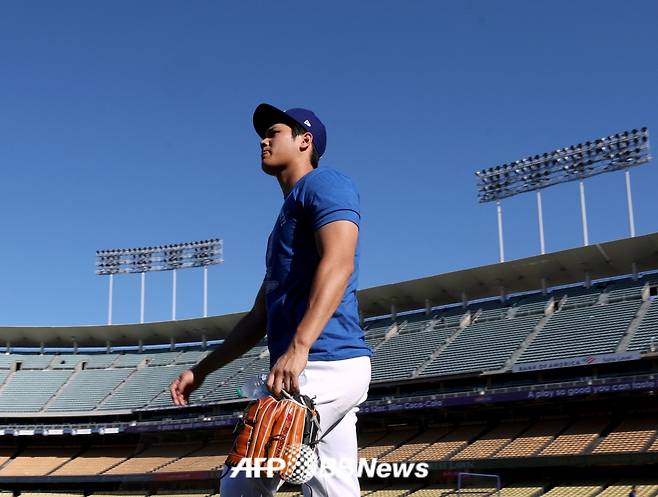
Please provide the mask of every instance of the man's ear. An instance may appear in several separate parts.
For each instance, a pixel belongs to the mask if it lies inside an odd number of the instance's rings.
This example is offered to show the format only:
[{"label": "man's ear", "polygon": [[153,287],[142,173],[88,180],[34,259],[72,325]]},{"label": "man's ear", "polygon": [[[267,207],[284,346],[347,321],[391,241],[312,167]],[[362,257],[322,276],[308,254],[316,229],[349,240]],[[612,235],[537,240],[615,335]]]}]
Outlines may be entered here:
[{"label": "man's ear", "polygon": [[313,137],[311,133],[307,132],[300,136],[302,137],[301,138],[299,148],[301,152],[308,150],[312,145]]}]

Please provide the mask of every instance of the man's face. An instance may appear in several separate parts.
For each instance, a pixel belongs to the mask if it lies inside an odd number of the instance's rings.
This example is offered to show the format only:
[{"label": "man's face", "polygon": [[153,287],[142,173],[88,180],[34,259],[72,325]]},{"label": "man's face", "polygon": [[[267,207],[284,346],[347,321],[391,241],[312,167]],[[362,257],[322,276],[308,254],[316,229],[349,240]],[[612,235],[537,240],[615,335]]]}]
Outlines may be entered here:
[{"label": "man's face", "polygon": [[294,161],[300,154],[300,144],[303,135],[292,138],[292,128],[286,124],[278,123],[271,126],[266,132],[260,143],[261,149],[261,167],[266,174],[274,175],[283,168]]}]

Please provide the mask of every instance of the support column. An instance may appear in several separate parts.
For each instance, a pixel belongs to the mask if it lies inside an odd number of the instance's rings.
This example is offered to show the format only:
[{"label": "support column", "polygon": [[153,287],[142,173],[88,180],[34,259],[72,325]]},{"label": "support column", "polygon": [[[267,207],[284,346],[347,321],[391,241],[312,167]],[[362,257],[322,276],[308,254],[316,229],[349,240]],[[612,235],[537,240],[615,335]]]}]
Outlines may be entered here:
[{"label": "support column", "polygon": [[502,205],[500,201],[497,201],[497,214],[498,226],[499,248],[499,260],[501,263],[505,261],[504,251],[503,228],[502,209]]},{"label": "support column", "polygon": [[171,320],[174,321],[176,320],[176,308],[177,286],[177,272],[175,268],[172,271],[172,314]]},{"label": "support column", "polygon": [[142,272],[141,275],[140,301],[140,323],[144,323],[144,311],[145,289],[145,272]]},{"label": "support column", "polygon": [[631,188],[630,171],[627,169],[625,172],[627,199],[628,212],[630,237],[636,237],[635,227],[634,214]]},{"label": "support column", "polygon": [[109,277],[109,291],[108,312],[108,325],[112,324],[113,299],[113,284],[114,274],[110,274]]},{"label": "support column", "polygon": [[540,240],[540,252],[542,255],[545,254],[545,244],[544,231],[543,216],[542,201],[541,190],[537,190],[537,198],[538,216],[538,220]]},{"label": "support column", "polygon": [[203,316],[206,317],[208,316],[208,267],[204,265],[203,272]]},{"label": "support column", "polygon": [[583,242],[584,246],[588,246],[589,244],[588,226],[586,208],[584,182],[582,179],[579,184],[580,190],[580,195],[581,213],[583,229]]}]

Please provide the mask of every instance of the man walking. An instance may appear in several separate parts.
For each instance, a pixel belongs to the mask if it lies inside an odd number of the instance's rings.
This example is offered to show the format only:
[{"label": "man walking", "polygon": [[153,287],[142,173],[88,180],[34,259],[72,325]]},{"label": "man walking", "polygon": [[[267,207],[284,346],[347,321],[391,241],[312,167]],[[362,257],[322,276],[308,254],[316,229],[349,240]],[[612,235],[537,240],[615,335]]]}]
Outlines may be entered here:
[{"label": "man walking", "polygon": [[[330,466],[349,470],[316,473],[304,492],[311,490],[314,497],[358,497],[356,421],[357,406],[366,399],[370,378],[370,352],[360,327],[356,294],[358,272],[360,211],[358,194],[351,180],[337,171],[317,167],[326,147],[326,129],[313,112],[299,108],[283,111],[267,104],[260,104],[253,114],[254,127],[261,139],[261,163],[263,171],[278,180],[284,199],[278,218],[268,240],[265,277],[251,310],[235,327],[223,343],[192,369],[185,371],[171,385],[172,400],[178,405],[186,405],[191,392],[200,386],[209,373],[224,366],[256,345],[266,334],[270,357],[270,370],[266,386],[277,397],[283,390],[302,393],[314,398],[320,415],[322,440],[318,446],[319,459]],[[221,497],[270,497],[281,484],[278,478],[246,478],[242,472],[233,478],[230,473],[221,479]],[[307,381],[300,386],[299,377],[303,371]]]}]

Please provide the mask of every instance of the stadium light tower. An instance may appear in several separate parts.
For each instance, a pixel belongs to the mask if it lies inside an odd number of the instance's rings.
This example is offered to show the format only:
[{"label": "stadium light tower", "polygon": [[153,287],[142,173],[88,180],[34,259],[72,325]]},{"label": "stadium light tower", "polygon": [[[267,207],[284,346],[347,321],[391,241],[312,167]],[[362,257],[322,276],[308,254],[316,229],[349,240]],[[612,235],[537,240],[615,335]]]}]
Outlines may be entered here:
[{"label": "stadium light tower", "polygon": [[177,270],[198,267],[203,267],[203,314],[206,318],[208,314],[207,298],[208,288],[208,266],[223,263],[223,240],[219,239],[208,240],[153,247],[126,249],[100,250],[96,252],[96,275],[109,275],[108,324],[112,324],[113,279],[115,274],[140,273],[141,280],[140,295],[140,323],[144,323],[145,272],[172,270],[172,320],[176,320],[176,304]]},{"label": "stadium light tower", "polygon": [[584,179],[604,173],[625,170],[625,175],[630,236],[635,237],[635,226],[630,177],[630,168],[646,163],[651,160],[649,142],[649,130],[645,128],[624,131],[616,134],[500,165],[476,172],[479,203],[495,201],[497,206],[500,262],[504,262],[504,251],[501,201],[505,198],[529,191],[536,191],[541,254],[545,254],[545,245],[541,190],[550,186],[573,181],[579,181],[580,201],[584,246],[589,245],[589,239],[585,196]]}]

